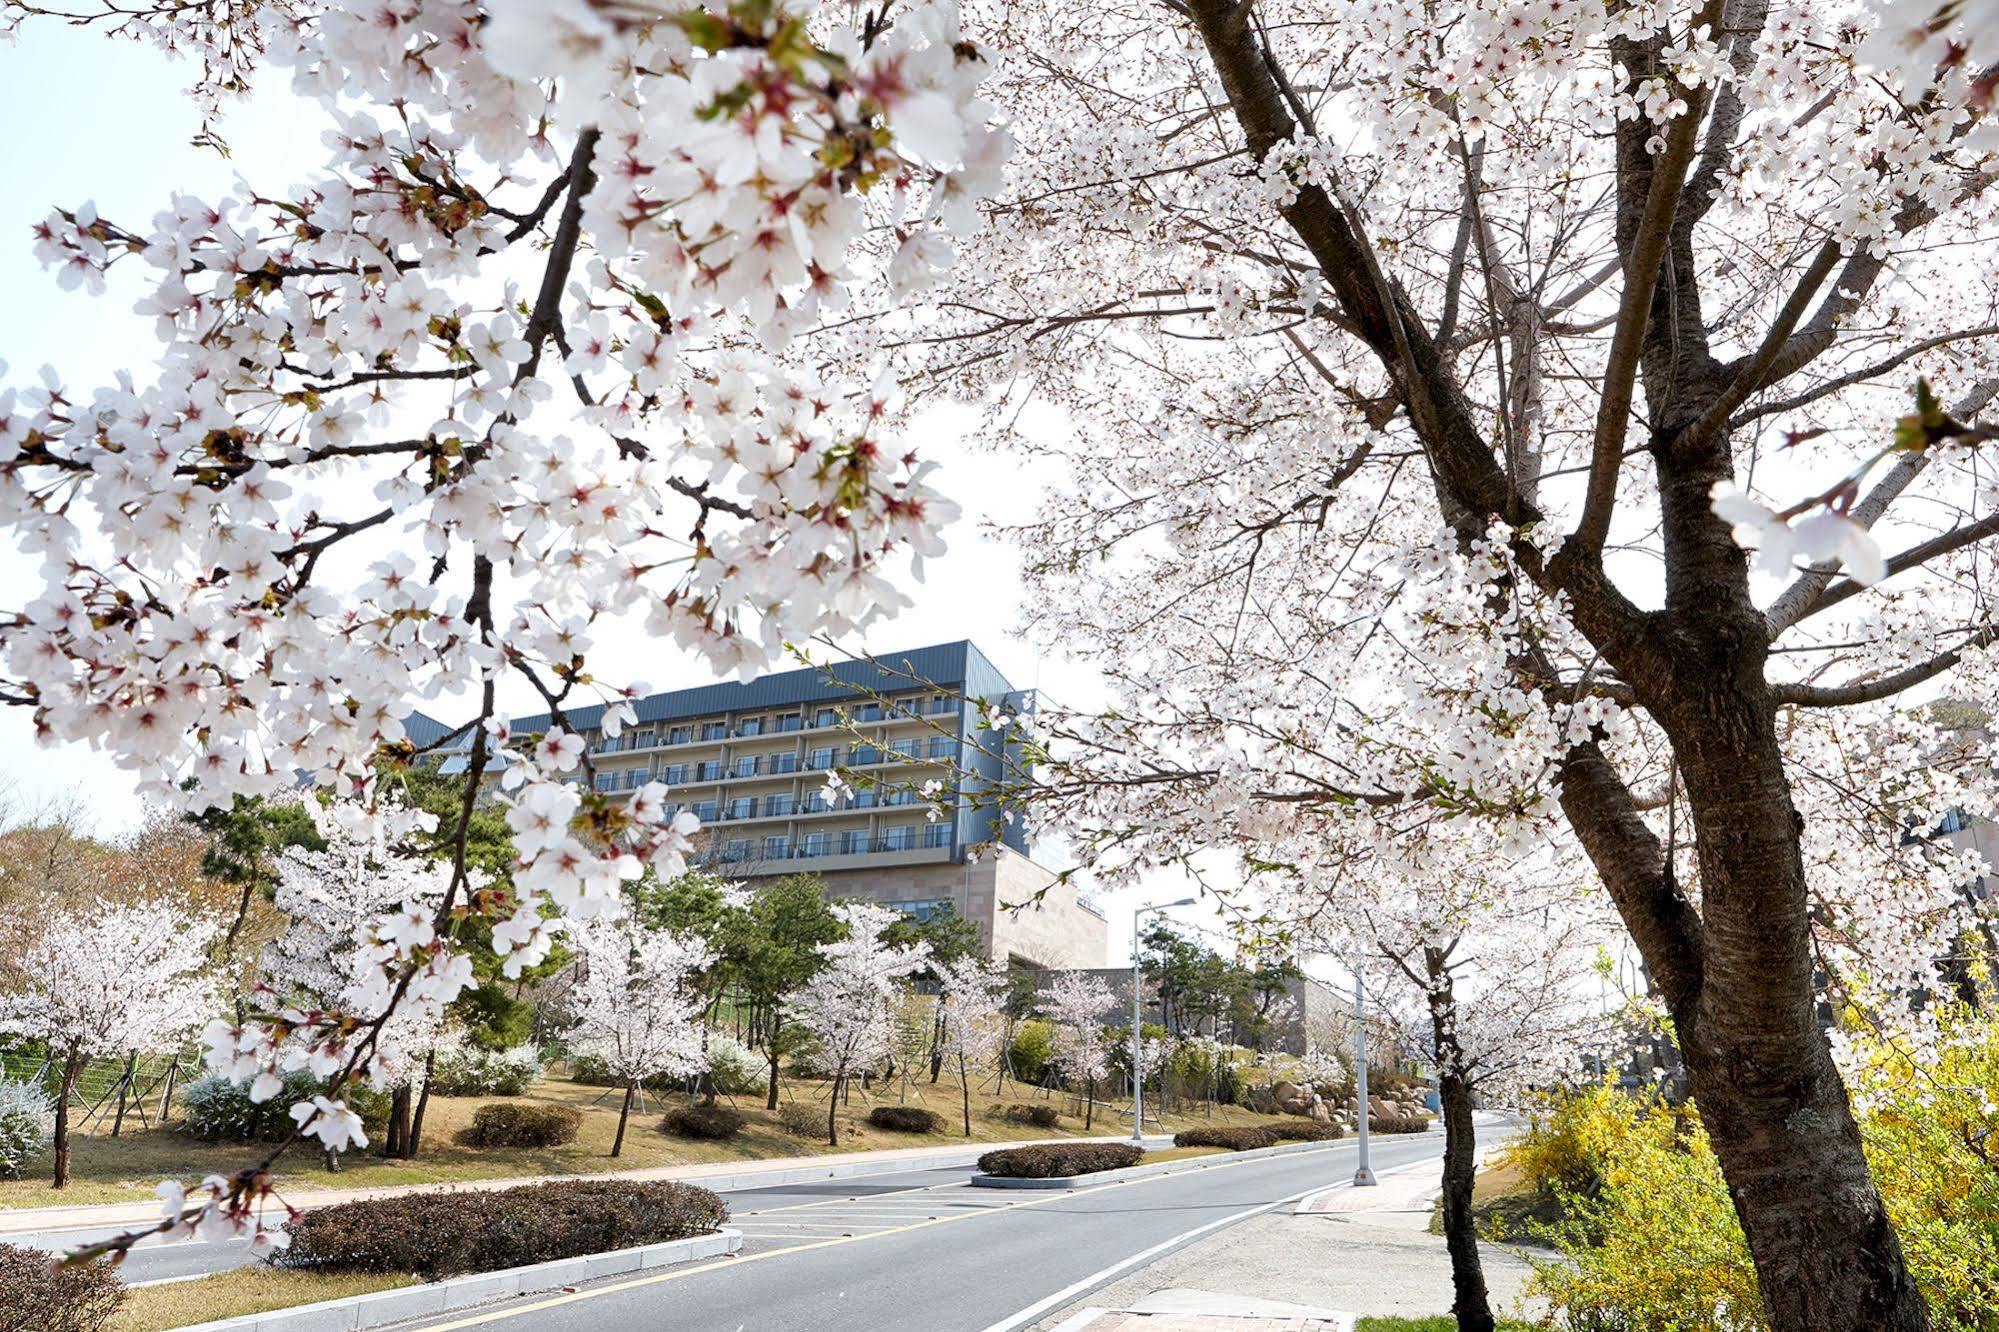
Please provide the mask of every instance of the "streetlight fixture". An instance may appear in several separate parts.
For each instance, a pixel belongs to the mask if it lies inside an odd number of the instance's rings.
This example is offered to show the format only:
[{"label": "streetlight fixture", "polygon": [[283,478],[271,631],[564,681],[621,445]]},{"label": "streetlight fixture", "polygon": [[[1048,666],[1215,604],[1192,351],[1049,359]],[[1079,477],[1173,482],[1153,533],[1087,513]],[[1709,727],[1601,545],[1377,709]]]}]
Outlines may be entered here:
[{"label": "streetlight fixture", "polygon": [[1166,903],[1141,906],[1133,913],[1131,1005],[1131,1064],[1134,1096],[1132,1145],[1143,1148],[1142,1077],[1140,920],[1144,914],[1195,904],[1196,899],[1189,897]]},{"label": "streetlight fixture", "polygon": [[1360,971],[1355,967],[1354,995],[1356,1028],[1356,1072],[1357,1169],[1353,1181],[1355,1187],[1375,1186],[1377,1181],[1369,1166],[1369,1100],[1367,1076],[1368,1072],[1364,1014],[1363,984]]}]

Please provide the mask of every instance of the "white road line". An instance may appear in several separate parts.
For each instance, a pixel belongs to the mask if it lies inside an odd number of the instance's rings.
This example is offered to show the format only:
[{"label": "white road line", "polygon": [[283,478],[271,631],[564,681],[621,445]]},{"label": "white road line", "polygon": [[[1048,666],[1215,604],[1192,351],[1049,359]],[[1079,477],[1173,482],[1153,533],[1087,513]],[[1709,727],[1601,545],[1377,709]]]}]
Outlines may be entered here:
[{"label": "white road line", "polygon": [[[1352,1186],[1350,1180],[1343,1185],[1318,1186],[1254,1207],[1243,1210],[1181,1233],[1098,1271],[1043,1299],[1004,1320],[989,1325],[981,1332],[1006,1332],[1029,1325],[1043,1315],[1097,1288],[1119,1274],[1211,1231],[1314,1195]],[[1376,1172],[1385,1175],[1430,1165],[1427,1160]]]}]

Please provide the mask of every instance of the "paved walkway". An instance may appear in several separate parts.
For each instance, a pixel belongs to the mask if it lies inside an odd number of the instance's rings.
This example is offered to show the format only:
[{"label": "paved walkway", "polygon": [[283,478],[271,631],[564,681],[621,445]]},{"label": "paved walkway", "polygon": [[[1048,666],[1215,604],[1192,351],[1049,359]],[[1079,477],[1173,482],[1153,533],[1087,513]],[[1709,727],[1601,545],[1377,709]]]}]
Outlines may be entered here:
[{"label": "paved walkway", "polygon": [[[961,1159],[988,1151],[1032,1144],[1025,1142],[958,1143],[916,1148],[881,1149],[568,1175],[553,1175],[338,1189],[286,1188],[283,1200],[302,1209],[414,1194],[460,1191],[489,1191],[562,1180],[615,1179],[638,1182],[668,1180],[695,1183],[743,1180],[753,1185],[756,1177],[818,1166],[837,1167],[877,1164],[907,1164],[919,1167],[931,1161]],[[123,1203],[0,1209],[0,1235],[141,1224],[159,1219],[159,1203],[150,1200]],[[1034,1141],[1127,1141],[1123,1136]]]},{"label": "paved walkway", "polygon": [[[1441,1188],[1441,1160],[1413,1169],[1380,1172],[1375,1189],[1334,1188],[1302,1199],[1295,1208],[1257,1216],[1171,1253],[1033,1324],[1036,1332],[1349,1332],[1355,1317],[1367,1315],[1430,1316],[1447,1313],[1453,1300],[1449,1260],[1442,1237],[1428,1232],[1432,1205]],[[1539,1312],[1525,1294],[1532,1266],[1508,1249],[1480,1246],[1494,1313]]]}]

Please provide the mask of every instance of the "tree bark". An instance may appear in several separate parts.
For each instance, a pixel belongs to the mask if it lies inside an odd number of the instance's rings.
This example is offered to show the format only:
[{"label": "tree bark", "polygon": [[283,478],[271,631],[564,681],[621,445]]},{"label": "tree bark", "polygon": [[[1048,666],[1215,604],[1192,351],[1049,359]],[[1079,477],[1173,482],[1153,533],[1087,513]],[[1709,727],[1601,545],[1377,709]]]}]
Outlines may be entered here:
[{"label": "tree bark", "polygon": [[414,1160],[420,1152],[424,1122],[431,1091],[431,1084],[434,1072],[435,1050],[426,1053],[424,1068],[424,1081],[412,1115],[406,1153],[408,1158]]},{"label": "tree bark", "polygon": [[1496,1324],[1490,1305],[1472,1207],[1476,1170],[1476,1144],[1469,1077],[1458,1035],[1454,985],[1445,948],[1425,946],[1424,958],[1432,1032],[1432,1051],[1439,1073],[1439,1096],[1445,1131],[1442,1207],[1447,1251],[1450,1258],[1454,1296],[1452,1308],[1460,1332],[1495,1332]]},{"label": "tree bark", "polygon": [[964,1055],[961,1050],[958,1057],[961,1085],[965,1136],[969,1138],[972,1134],[970,1114],[970,1088],[968,1072]]},{"label": "tree bark", "polygon": [[767,1049],[769,1070],[766,1105],[766,1110],[775,1111],[779,1106],[779,1060],[774,1041]]},{"label": "tree bark", "polygon": [[628,1080],[624,1092],[618,1124],[610,1156],[615,1159],[620,1156],[636,1088],[636,1080]]},{"label": "tree bark", "polygon": [[827,1125],[829,1146],[837,1146],[837,1114],[842,1086],[845,1080],[844,1074],[836,1074],[829,1097]]},{"label": "tree bark", "polygon": [[70,1101],[83,1065],[83,1060],[79,1050],[73,1045],[64,1061],[55,1111],[53,1146],[54,1159],[52,1189],[63,1189],[69,1185],[71,1168]]}]

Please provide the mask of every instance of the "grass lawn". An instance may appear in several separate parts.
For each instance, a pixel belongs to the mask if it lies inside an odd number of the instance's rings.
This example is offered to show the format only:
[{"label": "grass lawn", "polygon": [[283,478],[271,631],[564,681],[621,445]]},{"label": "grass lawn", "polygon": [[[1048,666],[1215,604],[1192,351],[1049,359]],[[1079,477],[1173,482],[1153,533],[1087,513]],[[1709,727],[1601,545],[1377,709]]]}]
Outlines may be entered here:
[{"label": "grass lawn", "polygon": [[362,1295],[415,1283],[415,1277],[374,1273],[326,1274],[279,1270],[260,1265],[236,1269],[193,1280],[131,1289],[126,1301],[107,1326],[105,1332],[162,1332],[196,1323],[246,1315],[320,1301]]},{"label": "grass lawn", "polygon": [[[279,1188],[294,1191],[590,1173],[610,1170],[717,1163],[830,1152],[824,1141],[786,1134],[758,1096],[724,1098],[749,1120],[743,1133],[730,1142],[700,1142],[670,1137],[660,1130],[661,1111],[671,1102],[649,1093],[643,1112],[635,1108],[621,1158],[609,1158],[622,1093],[554,1078],[532,1087],[527,1098],[571,1104],[584,1114],[579,1138],[567,1146],[543,1149],[472,1149],[455,1140],[479,1106],[497,1098],[433,1098],[427,1111],[422,1154],[417,1161],[388,1161],[367,1151],[349,1155],[338,1174],[326,1171],[316,1158],[294,1150],[278,1164]],[[73,1142],[72,1185],[61,1192],[47,1187],[46,1158],[30,1166],[25,1178],[0,1182],[0,1207],[41,1207],[149,1199],[159,1179],[230,1172],[256,1160],[257,1145],[201,1143],[169,1129],[134,1129],[129,1121],[121,1138],[79,1137]],[[871,1107],[904,1099],[900,1081],[854,1093],[840,1112],[840,1151],[1113,1135],[1127,1130],[1114,1108],[1098,1103],[1093,1126],[1085,1133],[1080,1099],[1059,1094],[1051,1098],[1064,1118],[1054,1130],[1007,1122],[998,1113],[1008,1104],[1048,1100],[1046,1093],[1009,1082],[997,1096],[985,1080],[972,1091],[973,1134],[963,1137],[959,1085],[949,1078],[937,1084],[910,1082],[906,1102],[937,1111],[947,1124],[938,1134],[907,1134],[872,1128],[863,1122]],[[1242,1124],[1270,1122],[1240,1107],[1216,1107],[1210,1119],[1203,1106],[1199,1114],[1161,1117],[1166,1133],[1198,1124]],[[826,1083],[787,1080],[783,1096],[824,1106]]]},{"label": "grass lawn", "polygon": [[[1374,1318],[1362,1318],[1353,1324],[1353,1332],[1457,1332],[1457,1321],[1448,1314],[1432,1314],[1427,1318],[1400,1318],[1396,1316],[1378,1316]],[[1498,1332],[1533,1332],[1533,1324],[1512,1318],[1500,1318]]]},{"label": "grass lawn", "polygon": [[[1517,1166],[1501,1161],[1481,1170],[1475,1180],[1473,1198],[1474,1214],[1479,1234],[1487,1240],[1511,1244],[1544,1245],[1538,1228],[1562,1220],[1562,1209],[1556,1200],[1531,1187]],[[1433,1209],[1429,1228],[1432,1234],[1443,1234],[1441,1200]]]}]

